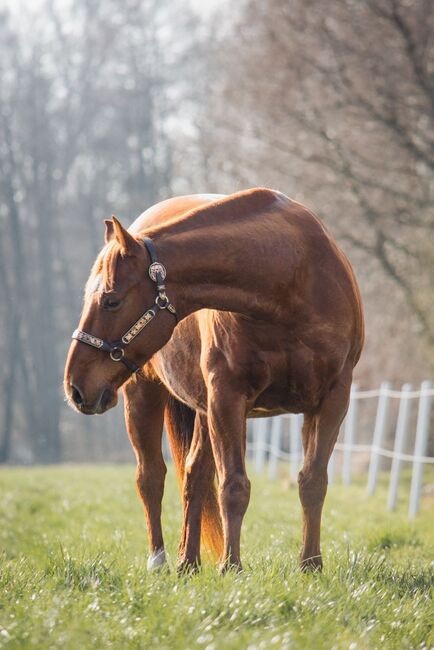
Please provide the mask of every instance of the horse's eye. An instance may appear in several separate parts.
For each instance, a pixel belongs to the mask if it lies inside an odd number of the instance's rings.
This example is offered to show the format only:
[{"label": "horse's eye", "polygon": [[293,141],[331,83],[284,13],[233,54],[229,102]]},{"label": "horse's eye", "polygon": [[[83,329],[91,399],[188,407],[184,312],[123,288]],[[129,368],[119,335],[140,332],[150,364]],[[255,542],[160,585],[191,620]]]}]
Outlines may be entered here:
[{"label": "horse's eye", "polygon": [[121,300],[112,296],[108,296],[104,298],[103,303],[103,308],[109,310],[116,310],[121,304]]}]

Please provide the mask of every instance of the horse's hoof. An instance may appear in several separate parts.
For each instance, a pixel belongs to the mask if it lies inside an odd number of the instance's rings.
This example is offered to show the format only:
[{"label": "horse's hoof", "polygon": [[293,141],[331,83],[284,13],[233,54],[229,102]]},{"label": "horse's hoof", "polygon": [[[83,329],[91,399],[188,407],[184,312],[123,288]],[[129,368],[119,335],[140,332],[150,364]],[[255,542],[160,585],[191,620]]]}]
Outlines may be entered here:
[{"label": "horse's hoof", "polygon": [[322,559],[321,556],[316,556],[300,560],[300,568],[302,572],[309,573],[321,572],[323,567]]},{"label": "horse's hoof", "polygon": [[178,576],[187,576],[195,574],[199,572],[200,568],[200,560],[192,560],[183,559],[178,561],[177,566],[177,572]]},{"label": "horse's hoof", "polygon": [[167,566],[166,556],[164,548],[161,548],[156,551],[152,552],[149,556],[147,562],[147,570],[151,572],[156,571],[162,570],[163,568]]},{"label": "horse's hoof", "polygon": [[221,562],[219,566],[219,572],[223,575],[229,572],[238,573],[239,573],[243,572],[243,568],[240,562],[231,562],[230,560],[226,560],[222,562]]}]

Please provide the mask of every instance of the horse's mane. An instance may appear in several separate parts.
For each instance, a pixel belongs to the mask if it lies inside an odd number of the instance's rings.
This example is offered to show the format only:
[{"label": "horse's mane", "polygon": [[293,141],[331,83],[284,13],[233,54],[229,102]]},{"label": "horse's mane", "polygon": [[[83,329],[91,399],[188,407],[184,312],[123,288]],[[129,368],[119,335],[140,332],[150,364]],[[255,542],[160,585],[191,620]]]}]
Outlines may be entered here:
[{"label": "horse's mane", "polygon": [[[245,219],[250,220],[253,212],[269,208],[277,199],[276,192],[265,188],[254,188],[237,193],[236,195],[226,195],[214,201],[196,206],[181,213],[169,218],[162,223],[153,225],[145,230],[146,235],[152,239],[155,235],[163,233],[167,231],[173,231],[178,226],[181,230],[188,224],[189,230],[200,228],[214,220],[223,225],[225,218],[233,221],[235,216],[238,220]],[[195,219],[195,215],[200,215],[201,219]],[[232,209],[228,210],[229,204]]]}]

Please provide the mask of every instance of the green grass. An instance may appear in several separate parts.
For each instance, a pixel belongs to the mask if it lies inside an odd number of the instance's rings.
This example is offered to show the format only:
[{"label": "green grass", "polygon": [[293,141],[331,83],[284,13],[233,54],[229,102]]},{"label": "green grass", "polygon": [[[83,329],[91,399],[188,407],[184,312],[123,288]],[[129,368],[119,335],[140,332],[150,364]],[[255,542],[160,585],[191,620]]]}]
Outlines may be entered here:
[{"label": "green grass", "polygon": [[252,497],[243,532],[244,573],[220,576],[210,563],[196,576],[178,579],[173,570],[180,527],[180,507],[174,478],[169,471],[164,507],[164,524],[171,569],[170,573],[148,574],[146,570],[146,540],[142,510],[134,489],[134,468],[130,466],[61,466],[53,468],[7,469],[0,470],[0,648],[116,648],[227,649],[310,648],[317,649],[430,648],[434,647],[432,602],[434,533],[433,528],[433,496],[425,496],[419,516],[411,523],[406,520],[406,503],[402,503],[397,513],[386,513],[385,486],[380,486],[378,496],[367,499],[364,486],[330,486],[325,508],[322,543],[325,568],[322,575],[302,575],[297,567],[301,535],[300,512],[296,490],[279,481],[273,483],[253,476]]}]

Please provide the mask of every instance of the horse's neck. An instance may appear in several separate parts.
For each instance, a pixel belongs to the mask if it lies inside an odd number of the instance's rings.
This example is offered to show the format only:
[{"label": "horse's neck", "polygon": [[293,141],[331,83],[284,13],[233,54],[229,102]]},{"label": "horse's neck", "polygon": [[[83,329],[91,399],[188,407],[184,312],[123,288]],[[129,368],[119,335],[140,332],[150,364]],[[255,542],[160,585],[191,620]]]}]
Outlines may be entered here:
[{"label": "horse's neck", "polygon": [[273,278],[264,272],[263,259],[260,253],[261,244],[255,233],[256,216],[252,213],[250,219],[225,219],[223,214],[218,216],[218,220],[204,219],[198,212],[193,219],[156,229],[152,234],[162,261],[167,267],[170,298],[174,303],[181,318],[199,309],[206,308],[236,312],[253,317],[265,317],[275,306],[269,288]]}]

